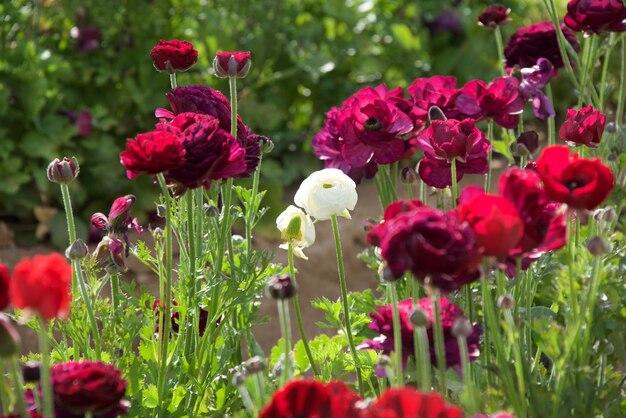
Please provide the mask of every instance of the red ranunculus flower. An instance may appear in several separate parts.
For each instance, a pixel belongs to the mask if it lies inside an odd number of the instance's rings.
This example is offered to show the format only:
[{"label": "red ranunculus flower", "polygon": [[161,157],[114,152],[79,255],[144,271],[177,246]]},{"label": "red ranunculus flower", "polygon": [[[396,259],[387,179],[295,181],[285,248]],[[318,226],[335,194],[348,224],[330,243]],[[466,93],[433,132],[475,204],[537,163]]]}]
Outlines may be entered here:
[{"label": "red ranunculus flower", "polygon": [[[379,350],[388,355],[394,351],[394,336],[391,305],[377,306],[375,312],[369,313],[372,320],[368,327],[381,334],[374,339],[365,341],[357,348]],[[459,367],[461,363],[460,352],[456,337],[452,335],[451,329],[455,321],[460,317],[464,317],[462,310],[445,298],[440,299],[442,323],[444,331],[444,343],[447,367]],[[398,303],[401,329],[403,364],[406,366],[409,357],[414,356],[414,342],[413,325],[409,319],[414,307],[412,299],[407,299]],[[467,337],[468,351],[470,361],[475,360],[479,354],[479,343],[481,332],[481,328],[475,325],[472,334]],[[428,298],[423,298],[418,301],[418,308],[424,312],[432,324],[434,324],[434,314],[432,300]],[[428,330],[430,360],[432,364],[436,365],[436,352],[432,326]]]},{"label": "red ranunculus flower", "polygon": [[566,218],[561,204],[549,200],[541,184],[539,176],[535,171],[515,168],[507,170],[500,178],[499,187],[499,194],[516,207],[524,226],[524,235],[516,246],[509,251],[506,273],[510,276],[514,276],[516,267],[516,259],[522,256],[522,268],[525,269],[542,254],[561,248],[566,244],[567,237],[566,232]]},{"label": "red ranunculus flower", "polygon": [[186,151],[184,163],[179,167],[168,172],[166,179],[175,182],[186,188],[195,188],[201,186],[208,188],[213,180],[238,177],[246,171],[245,150],[229,133],[219,128],[219,120],[212,116],[196,113],[181,113],[168,123],[162,122],[157,125],[157,129],[171,132],[179,136]]},{"label": "red ranunculus flower", "polygon": [[[201,85],[190,86],[178,87],[170,91],[166,96],[171,107],[172,111],[160,108],[155,112],[156,117],[172,119],[179,114],[188,112],[193,113],[199,113],[211,115],[219,120],[219,128],[230,133],[231,125],[231,119],[230,102],[220,91]],[[241,117],[237,115],[237,139],[240,145],[245,148],[246,158],[246,171],[240,176],[245,177],[251,175],[256,169],[258,165],[260,153],[260,141],[263,137],[253,134],[248,127],[242,121]]]},{"label": "red ranunculus flower", "polygon": [[573,109],[568,109],[566,119],[560,128],[559,133],[561,139],[577,144],[584,145],[594,148],[596,148],[600,142],[605,126],[606,116],[591,106],[587,106],[579,110]]},{"label": "red ranunculus flower", "polygon": [[[170,312],[171,328],[170,328],[173,333],[178,333],[179,329],[179,323],[180,315],[176,308],[179,304],[176,300],[172,300],[172,306]],[[157,322],[155,330],[155,334],[159,335],[160,331],[159,323],[161,311],[165,311],[166,305],[156,298],[152,306],[153,311],[157,316]],[[208,318],[208,311],[200,308],[199,325],[199,335],[203,336],[206,330]],[[189,315],[186,319],[191,323],[192,319]]]},{"label": "red ranunculus flower", "polygon": [[15,266],[10,285],[10,299],[13,306],[20,309],[28,309],[36,312],[45,320],[50,320],[54,318],[66,318],[69,312],[71,298],[70,293],[70,285],[72,273],[71,266],[63,255],[56,253],[48,255],[36,255],[32,259],[24,258]]},{"label": "red ranunculus flower", "polygon": [[427,279],[433,285],[445,291],[454,290],[477,279],[479,275],[477,269],[481,257],[474,232],[468,224],[459,222],[454,213],[444,213],[426,206],[411,205],[416,207],[408,206],[406,211],[390,210],[388,216],[396,215],[385,220],[370,231],[367,236],[368,242],[380,248],[388,267],[395,276],[400,277],[405,271],[411,271],[416,278],[423,281]]},{"label": "red ranunculus flower", "polygon": [[417,78],[407,89],[415,106],[415,112],[425,124],[428,120],[428,113],[430,108],[434,106],[439,107],[447,118],[457,118],[459,113],[455,105],[456,96],[458,91],[456,78],[452,76],[435,76],[428,78]]},{"label": "red ranunculus flower", "polygon": [[492,4],[484,9],[480,14],[477,19],[480,25],[485,27],[494,28],[498,26],[502,26],[510,22],[511,20],[509,16],[511,10],[500,4]]},{"label": "red ranunculus flower", "polygon": [[127,175],[130,180],[142,174],[155,175],[159,173],[166,173],[171,170],[179,167],[183,163],[185,154],[185,149],[182,143],[176,135],[165,131],[154,131],[150,132],[137,134],[136,138],[127,140],[126,148],[120,155],[121,162],[127,170]]},{"label": "red ranunculus flower", "polygon": [[2,263],[0,263],[0,311],[3,311],[9,304],[9,295],[10,277],[10,273],[8,267]]},{"label": "red ranunculus flower", "polygon": [[460,112],[477,120],[484,118],[491,118],[498,124],[506,128],[511,129],[515,128],[519,121],[519,115],[523,110],[525,101],[519,90],[519,81],[514,77],[499,77],[487,86],[485,82],[481,80],[472,80],[463,87],[456,99],[456,107]]},{"label": "red ranunculus flower", "polygon": [[570,149],[566,146],[557,145],[545,148],[537,161],[537,171],[544,185],[545,190],[549,198],[557,202],[566,203],[570,208],[592,210],[601,204],[610,194],[614,186],[614,176],[610,168],[601,163],[601,159],[580,159],[577,153],[570,154]]},{"label": "red ranunculus flower", "polygon": [[[552,23],[548,21],[543,21],[519,29],[512,35],[505,47],[504,53],[506,60],[506,66],[509,68],[518,65],[523,68],[530,67],[536,64],[538,58],[546,58],[554,65],[555,69],[562,68],[564,64],[558,47],[556,31]],[[565,26],[561,24],[561,28],[565,37],[575,50],[579,51],[579,45],[576,36]]]},{"label": "red ranunculus flower", "polygon": [[487,155],[491,145],[484,135],[475,125],[473,120],[467,119],[460,121],[453,119],[449,119],[444,121],[434,120],[429,127],[418,138],[417,146],[424,152],[425,158],[420,162],[418,170],[421,178],[431,187],[444,188],[452,185],[451,170],[451,161],[456,158],[457,181],[460,181],[465,173],[484,174],[488,169]]},{"label": "red ranunculus flower", "polygon": [[460,204],[456,211],[460,221],[469,223],[474,231],[479,244],[483,249],[483,254],[487,256],[504,257],[508,255],[509,251],[517,246],[524,233],[524,225],[515,206],[503,197],[496,195],[484,193],[483,189],[476,186],[469,186],[463,190],[459,199]]},{"label": "red ranunculus flower", "polygon": [[172,40],[168,41],[162,40],[150,51],[150,56],[153,61],[155,69],[172,74],[176,71],[186,71],[197,62],[198,52],[194,49],[192,44],[186,41]]},{"label": "red ranunculus flower", "polygon": [[[43,416],[37,412],[35,411],[29,411],[28,413],[30,418],[43,418]],[[3,416],[2,418],[21,418],[21,416],[18,412],[18,414],[14,414],[8,415]]]},{"label": "red ranunculus flower", "polygon": [[360,418],[360,412],[355,405],[360,398],[357,394],[353,392],[343,383],[339,381],[326,384],[311,379],[291,380],[282,388],[275,392],[270,402],[261,411],[259,418],[328,418],[332,417],[353,418]]},{"label": "red ranunculus flower", "polygon": [[127,381],[122,378],[121,372],[112,365],[101,362],[84,361],[80,362],[68,362],[55,365],[51,369],[51,377],[56,407],[70,414],[84,414],[88,412],[98,416],[114,411],[122,414],[125,409],[121,402],[127,388]]},{"label": "red ranunculus flower", "polygon": [[218,77],[231,77],[242,78],[246,76],[249,70],[251,63],[251,52],[217,52],[213,62],[213,66],[215,73]]},{"label": "red ranunculus flower", "polygon": [[391,164],[401,159],[406,149],[405,143],[413,129],[411,119],[390,100],[386,97],[389,93],[386,87],[377,89],[366,87],[353,95],[344,102],[338,116],[337,124],[343,143],[341,152],[344,160],[352,167],[364,167],[371,161],[380,164]]},{"label": "red ranunculus flower", "polygon": [[626,7],[622,0],[571,0],[567,6],[567,12],[564,18],[564,23],[571,29],[575,31],[591,32],[595,33],[606,32],[622,32],[626,31]]},{"label": "red ranunculus flower", "polygon": [[463,411],[459,408],[447,404],[443,398],[437,393],[422,393],[413,388],[406,387],[402,388],[392,388],[387,390],[364,411],[362,418],[463,418]]}]

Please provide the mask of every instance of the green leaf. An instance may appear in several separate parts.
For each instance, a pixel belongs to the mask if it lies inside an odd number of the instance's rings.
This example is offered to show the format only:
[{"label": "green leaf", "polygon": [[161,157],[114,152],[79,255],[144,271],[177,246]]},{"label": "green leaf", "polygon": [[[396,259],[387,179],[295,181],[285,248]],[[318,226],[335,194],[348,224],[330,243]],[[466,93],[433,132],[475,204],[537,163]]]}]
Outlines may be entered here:
[{"label": "green leaf", "polygon": [[145,408],[152,409],[156,408],[158,404],[159,398],[157,388],[154,384],[150,384],[147,389],[143,393],[144,395],[143,399],[142,404]]}]

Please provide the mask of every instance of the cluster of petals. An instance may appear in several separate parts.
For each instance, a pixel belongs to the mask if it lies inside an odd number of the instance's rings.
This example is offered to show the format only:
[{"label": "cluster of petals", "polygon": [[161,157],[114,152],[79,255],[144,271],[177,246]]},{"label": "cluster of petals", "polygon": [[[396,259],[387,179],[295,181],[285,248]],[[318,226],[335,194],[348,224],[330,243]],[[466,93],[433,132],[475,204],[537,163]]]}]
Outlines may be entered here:
[{"label": "cluster of petals", "polygon": [[188,69],[196,63],[198,56],[198,51],[194,49],[193,45],[187,41],[173,40],[162,40],[150,51],[150,56],[153,61],[154,68],[159,71],[166,72],[171,74],[177,71],[184,71]]},{"label": "cluster of petals", "polygon": [[510,76],[506,76],[497,78],[488,85],[483,80],[473,80],[469,82],[461,88],[455,102],[458,110],[465,115],[475,120],[486,119],[493,119],[498,124],[505,128],[511,129],[516,127],[519,121],[519,114],[523,111],[524,103],[524,99],[520,92],[518,79]]},{"label": "cluster of petals", "polygon": [[622,32],[626,31],[626,7],[622,0],[570,0],[567,6],[567,12],[564,18],[564,23],[571,29],[578,32],[594,33],[609,32]]},{"label": "cluster of petals", "polygon": [[510,22],[511,20],[509,16],[511,9],[504,6],[504,5],[495,3],[487,7],[481,12],[477,18],[479,25],[490,28],[495,28],[499,26],[502,26]]},{"label": "cluster of petals", "polygon": [[409,387],[388,389],[377,399],[368,404],[342,382],[334,381],[326,384],[310,379],[291,380],[283,387],[275,392],[271,400],[260,412],[259,418],[295,418],[299,417],[316,418],[401,418],[408,417],[431,418],[460,418],[464,415],[461,409],[447,404],[438,393],[423,393]]},{"label": "cluster of petals", "polygon": [[532,103],[534,113],[537,118],[542,119],[555,116],[555,112],[552,104],[547,96],[541,91],[548,83],[554,75],[554,67],[548,59],[543,58],[539,58],[535,65],[521,69],[522,79],[520,86],[520,92],[524,98]]},{"label": "cluster of petals", "polygon": [[[170,330],[174,333],[178,333],[180,327],[179,323],[180,317],[180,313],[177,308],[179,305],[175,299],[172,299],[170,314]],[[152,305],[152,309],[156,316],[155,334],[157,335],[161,334],[160,319],[161,315],[165,312],[166,304],[158,299],[156,299]],[[201,338],[204,334],[207,326],[209,313],[204,309],[200,308],[198,321],[199,325],[198,333]],[[190,320],[189,316],[187,316],[188,320]],[[188,315],[191,314],[188,310]]]},{"label": "cluster of petals", "polygon": [[460,114],[455,103],[458,92],[457,83],[457,79],[452,76],[442,76],[438,75],[427,78],[419,78],[413,81],[407,90],[415,108],[414,112],[422,121],[427,121],[429,112],[431,107],[435,106],[439,108],[447,118],[459,118]]},{"label": "cluster of petals", "polygon": [[424,281],[444,291],[455,290],[479,278],[478,266],[482,258],[476,235],[469,224],[459,221],[455,212],[444,212],[423,205],[419,200],[394,202],[386,208],[383,221],[372,228],[366,237],[369,243],[380,248],[382,257],[391,273],[397,278],[409,270],[419,280]]},{"label": "cluster of petals", "polygon": [[575,145],[585,145],[592,148],[596,148],[600,142],[605,128],[606,116],[598,110],[589,105],[578,110],[574,109],[568,109],[566,119],[560,128],[559,132],[560,138]]},{"label": "cluster of petals", "polygon": [[[436,365],[436,353],[433,333],[434,323],[434,305],[431,298],[426,297],[419,300],[416,306],[410,298],[399,302],[397,306],[400,319],[400,329],[402,345],[402,353],[403,365],[406,367],[409,357],[413,357],[415,344],[414,339],[414,327],[409,318],[415,307],[420,309],[426,316],[430,324],[427,328],[431,364]],[[358,349],[368,349],[381,351],[387,355],[394,351],[394,333],[392,311],[392,305],[377,306],[376,311],[370,313],[371,322],[367,327],[380,334],[373,339],[365,341],[359,345]],[[442,297],[440,301],[440,309],[444,338],[444,348],[447,366],[459,368],[461,364],[461,357],[457,339],[452,333],[452,327],[459,318],[465,318],[461,308]],[[479,357],[479,341],[482,332],[480,326],[474,325],[472,332],[467,338],[468,354],[471,362]]]},{"label": "cluster of petals", "polygon": [[465,173],[482,174],[488,172],[488,155],[491,145],[484,135],[475,125],[472,119],[461,120],[449,119],[443,121],[433,120],[429,128],[420,134],[417,143],[417,147],[424,152],[424,158],[420,162],[418,170],[421,178],[429,187],[444,188],[452,185],[451,168],[452,161],[456,159],[456,171],[457,181],[461,180]]}]

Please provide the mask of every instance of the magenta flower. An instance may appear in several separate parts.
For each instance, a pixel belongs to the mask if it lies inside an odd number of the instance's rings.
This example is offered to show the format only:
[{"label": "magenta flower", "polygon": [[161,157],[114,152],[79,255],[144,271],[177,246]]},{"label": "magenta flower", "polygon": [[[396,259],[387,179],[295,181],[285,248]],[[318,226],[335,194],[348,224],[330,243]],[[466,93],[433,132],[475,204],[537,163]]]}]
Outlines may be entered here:
[{"label": "magenta flower", "polygon": [[555,112],[552,104],[549,99],[540,89],[546,86],[550,80],[554,75],[554,68],[550,61],[544,58],[539,58],[534,66],[521,69],[522,76],[522,80],[520,84],[520,92],[525,99],[532,102],[533,110],[536,117],[542,119],[555,116]]},{"label": "magenta flower", "polygon": [[428,119],[428,112],[431,107],[436,106],[440,108],[447,118],[456,118],[460,115],[456,107],[455,103],[458,92],[456,78],[452,76],[435,76],[428,78],[417,78],[407,89],[416,109],[415,110],[416,115],[425,123]]},{"label": "magenta flower", "polygon": [[451,161],[456,158],[457,176],[457,181],[460,181],[465,173],[484,174],[488,171],[487,156],[491,145],[482,132],[474,126],[474,121],[470,119],[460,121],[453,119],[442,121],[434,120],[429,128],[424,131],[418,138],[417,146],[424,152],[425,158],[421,160],[418,171],[424,182],[431,187],[444,188],[452,185],[451,170]]},{"label": "magenta flower", "polygon": [[[358,349],[369,349],[381,351],[387,355],[394,351],[394,336],[391,305],[377,306],[375,312],[369,313],[372,321],[367,327],[381,334],[372,340],[367,340],[359,345]],[[461,363],[460,352],[456,337],[452,335],[451,329],[456,320],[464,317],[461,308],[453,304],[446,298],[440,298],[442,327],[444,332],[444,346],[447,366],[458,368]],[[400,320],[403,366],[407,364],[409,357],[413,357],[414,350],[413,325],[409,319],[410,315],[414,308],[413,299],[406,299],[398,303],[398,308]],[[427,329],[429,344],[430,358],[431,364],[436,365],[436,353],[433,334],[434,316],[433,304],[431,298],[423,298],[418,301],[417,307],[425,313],[431,325]],[[479,343],[481,332],[480,326],[475,325],[471,335],[467,336],[468,353],[471,362],[479,356]]]},{"label": "magenta flower", "polygon": [[519,121],[519,114],[523,111],[524,103],[524,99],[519,90],[519,83],[517,79],[513,77],[499,77],[487,86],[485,82],[481,80],[472,80],[463,87],[456,99],[456,106],[460,112],[476,120],[487,118],[493,119],[498,124],[506,128],[511,129],[516,127]]}]

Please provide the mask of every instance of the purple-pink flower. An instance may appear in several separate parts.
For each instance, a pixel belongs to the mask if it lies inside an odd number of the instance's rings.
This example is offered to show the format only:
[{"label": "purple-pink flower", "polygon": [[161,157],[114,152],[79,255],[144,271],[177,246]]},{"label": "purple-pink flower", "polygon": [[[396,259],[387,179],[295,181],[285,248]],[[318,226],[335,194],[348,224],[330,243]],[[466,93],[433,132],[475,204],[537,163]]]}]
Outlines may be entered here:
[{"label": "purple-pink flower", "polygon": [[428,119],[428,113],[430,108],[434,106],[439,107],[447,118],[456,118],[460,115],[455,103],[458,92],[456,78],[452,76],[438,76],[416,79],[407,89],[415,107],[414,113],[425,123]]},{"label": "purple-pink flower", "polygon": [[552,104],[549,99],[540,89],[545,87],[554,75],[554,67],[550,61],[544,58],[539,58],[536,65],[521,69],[522,79],[520,86],[520,92],[524,98],[532,103],[534,113],[537,118],[542,119],[555,116],[555,112]]},{"label": "purple-pink flower", "polygon": [[477,120],[485,118],[492,119],[499,125],[509,129],[515,128],[519,121],[519,114],[523,111],[524,103],[524,99],[519,90],[519,83],[517,79],[513,77],[508,76],[506,77],[498,77],[493,82],[488,85],[482,80],[473,80],[467,83],[460,91],[456,99],[456,106],[459,111],[465,115]]}]

